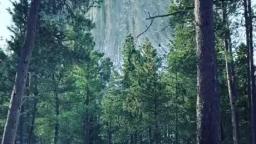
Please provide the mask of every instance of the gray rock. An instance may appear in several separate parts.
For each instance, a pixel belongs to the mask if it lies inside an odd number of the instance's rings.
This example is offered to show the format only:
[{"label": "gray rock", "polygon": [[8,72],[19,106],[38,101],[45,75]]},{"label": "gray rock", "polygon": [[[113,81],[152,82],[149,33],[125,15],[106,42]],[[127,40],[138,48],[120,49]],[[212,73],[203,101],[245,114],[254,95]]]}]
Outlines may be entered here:
[{"label": "gray rock", "polygon": [[[123,45],[125,37],[129,34],[131,34],[136,37],[145,30],[147,26],[152,22],[146,19],[149,15],[154,16],[152,15],[166,14],[168,11],[170,0],[104,0],[100,7],[92,9],[89,14],[90,18],[96,23],[96,27],[93,31],[94,36],[96,44],[96,49],[104,52],[107,57],[110,57],[116,66],[120,66],[122,62],[121,55]],[[165,53],[168,46],[170,36],[171,32],[169,26],[168,28],[169,21],[168,17],[162,18],[155,19],[150,29],[138,38],[136,40],[137,45],[142,45],[140,44],[144,41],[147,37],[157,49],[159,53]]]}]

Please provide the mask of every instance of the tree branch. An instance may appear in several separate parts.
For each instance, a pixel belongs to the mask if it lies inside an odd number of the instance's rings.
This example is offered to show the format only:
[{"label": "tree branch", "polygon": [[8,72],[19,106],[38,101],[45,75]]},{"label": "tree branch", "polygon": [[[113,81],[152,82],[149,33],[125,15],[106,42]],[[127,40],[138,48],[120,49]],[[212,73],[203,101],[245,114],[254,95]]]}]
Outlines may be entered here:
[{"label": "tree branch", "polygon": [[193,7],[188,7],[184,10],[176,11],[171,13],[159,15],[152,16],[148,15],[150,16],[146,18],[146,20],[150,20],[158,18],[168,17],[174,15],[182,13],[186,13],[187,11],[192,10],[195,8]]},{"label": "tree branch", "polygon": [[186,13],[187,11],[192,10],[195,8],[193,7],[187,7],[183,10],[182,10],[174,12],[168,14],[164,14],[160,15],[151,16],[149,12],[148,13],[148,18],[147,16],[146,20],[151,20],[150,24],[147,26],[146,25],[146,29],[135,37],[138,38],[149,30],[152,25],[154,21],[154,19],[159,18],[167,17],[178,14],[182,13]]},{"label": "tree branch", "polygon": [[154,21],[154,19],[151,19],[151,21],[149,25],[147,26],[145,30],[136,36],[136,38],[138,38],[142,35],[147,32],[152,25]]}]

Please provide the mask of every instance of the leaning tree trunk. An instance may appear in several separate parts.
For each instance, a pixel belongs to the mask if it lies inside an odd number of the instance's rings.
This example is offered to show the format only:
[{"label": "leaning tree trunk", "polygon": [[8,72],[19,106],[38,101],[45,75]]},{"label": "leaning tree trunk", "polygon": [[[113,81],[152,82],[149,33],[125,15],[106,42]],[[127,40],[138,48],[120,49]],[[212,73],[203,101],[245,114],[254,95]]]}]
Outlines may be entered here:
[{"label": "leaning tree trunk", "polygon": [[227,81],[229,97],[231,113],[232,131],[233,144],[238,144],[239,142],[239,128],[238,117],[236,107],[237,96],[238,96],[236,84],[234,67],[233,62],[233,58],[231,44],[230,32],[229,28],[228,19],[227,8],[226,4],[224,0],[222,0],[223,21],[224,29],[224,39],[225,57],[225,63],[226,67]]},{"label": "leaning tree trunk", "polygon": [[20,111],[22,103],[22,98],[24,94],[25,86],[27,78],[27,75],[29,67],[29,63],[31,58],[32,52],[32,50],[34,46],[36,34],[36,27],[38,18],[38,14],[39,10],[40,0],[33,0],[31,4],[27,25],[27,31],[25,41],[22,49],[21,50],[21,56],[20,56],[17,68],[17,72],[14,86],[11,97],[10,105],[3,135],[2,144],[14,144],[20,115]]},{"label": "leaning tree trunk", "polygon": [[230,57],[232,57],[229,51],[227,50],[225,50],[225,62],[226,68],[227,82],[229,97],[230,107],[231,113],[232,131],[233,144],[238,144],[239,142],[239,131],[238,118],[238,114],[236,108],[237,94],[237,90],[235,82],[235,76],[233,67],[230,61],[232,61],[229,59],[233,59]]},{"label": "leaning tree trunk", "polygon": [[195,0],[195,11],[196,33],[197,46],[198,64],[197,70],[198,72],[197,80],[198,86],[197,111],[197,126],[198,130],[197,135],[197,144],[220,144],[220,99],[217,91],[216,64],[216,55],[214,38],[213,19],[213,0]]}]

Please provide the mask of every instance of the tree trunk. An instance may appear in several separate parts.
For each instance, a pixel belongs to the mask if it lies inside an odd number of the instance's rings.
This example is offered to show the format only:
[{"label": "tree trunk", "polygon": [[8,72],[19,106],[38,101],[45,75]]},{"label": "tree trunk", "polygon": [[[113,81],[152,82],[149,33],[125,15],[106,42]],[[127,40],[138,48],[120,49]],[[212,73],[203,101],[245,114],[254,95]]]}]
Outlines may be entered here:
[{"label": "tree trunk", "polygon": [[[160,135],[159,131],[161,130],[159,130],[158,121],[158,98],[157,98],[158,96],[155,91],[154,89],[154,138],[153,136],[154,142],[155,144],[159,144],[160,142]],[[153,86],[156,87],[156,86],[157,85]]]},{"label": "tree trunk", "polygon": [[140,133],[139,138],[139,144],[143,144],[143,138],[142,133]]},{"label": "tree trunk", "polygon": [[149,144],[153,144],[153,143],[152,140],[153,142],[152,137],[152,131],[150,126],[148,129],[148,140]]},{"label": "tree trunk", "polygon": [[236,84],[235,74],[233,62],[233,58],[232,51],[230,33],[228,19],[227,8],[226,4],[224,0],[222,0],[223,21],[224,29],[224,39],[225,57],[225,63],[226,67],[227,81],[229,97],[231,113],[232,131],[233,144],[238,144],[239,142],[239,126],[237,112],[236,107],[236,103],[238,94]]},{"label": "tree trunk", "polygon": [[2,144],[14,144],[17,131],[18,123],[19,123],[20,111],[22,103],[22,98],[24,94],[25,86],[27,78],[27,75],[29,67],[29,63],[31,58],[32,52],[32,50],[34,46],[36,35],[36,26],[38,18],[38,14],[39,10],[40,0],[33,0],[31,4],[27,25],[27,31],[25,41],[22,49],[21,50],[21,56],[20,56],[17,68],[17,72],[14,87],[11,96],[10,107],[8,113],[7,119],[3,135]]},{"label": "tree trunk", "polygon": [[[35,121],[37,110],[37,98],[36,98],[35,98],[33,104],[33,108],[32,115],[31,125],[29,129],[28,140],[28,144],[33,144],[34,142],[34,130],[35,126],[33,125],[35,125]],[[38,95],[36,94],[35,94],[35,97]]]},{"label": "tree trunk", "polygon": [[39,94],[37,84],[38,82],[36,77],[33,81],[35,83],[33,84],[34,88],[31,88],[33,92],[33,99],[31,107],[32,107],[31,118],[31,120],[28,129],[28,141],[27,139],[28,144],[32,144],[35,143],[35,133],[34,135],[35,122],[37,110],[38,96],[38,92]]},{"label": "tree trunk", "polygon": [[112,144],[112,131],[111,122],[106,123],[108,124],[108,144]]},{"label": "tree trunk", "polygon": [[[55,115],[56,119],[55,121],[54,136],[54,144],[58,144],[59,134],[59,103],[58,88],[58,83],[56,83],[55,86],[54,94],[55,98]],[[56,80],[54,75],[53,74],[53,78],[54,82]]]},{"label": "tree trunk", "polygon": [[135,132],[133,136],[134,142],[133,144],[137,144],[137,132]]},{"label": "tree trunk", "polygon": [[179,121],[178,114],[178,80],[177,65],[175,61],[176,68],[175,79],[175,100],[176,98],[175,103],[175,144],[179,144],[179,137],[178,124],[179,126],[178,121],[179,123],[178,119]]},{"label": "tree trunk", "polygon": [[89,115],[86,114],[84,122],[84,144],[90,144],[90,120]]},{"label": "tree trunk", "polygon": [[251,0],[244,0],[244,14],[245,20],[246,36],[247,50],[249,70],[248,71],[248,97],[250,102],[251,120],[251,142],[252,144],[256,144],[256,102],[255,83],[255,78],[254,73],[255,71],[253,59],[253,32],[252,19],[252,15]]},{"label": "tree trunk", "polygon": [[250,76],[251,80],[250,78],[251,93],[250,91],[251,95],[250,99],[251,105],[251,135],[252,133],[251,138],[252,144],[256,144],[256,98],[255,81],[255,74],[254,76],[255,70],[254,63],[253,56],[254,58],[253,37],[253,31],[252,18],[253,12],[252,14],[251,0],[248,0],[248,5],[249,23],[249,40],[250,40],[248,44],[249,46],[249,60]]},{"label": "tree trunk", "polygon": [[220,144],[220,99],[217,91],[216,56],[214,37],[213,20],[213,0],[195,0],[195,10],[196,32],[197,47],[198,63],[198,69],[197,67],[198,74],[197,78],[198,86],[197,111],[197,126],[198,130],[197,135],[197,144]]},{"label": "tree trunk", "polygon": [[16,139],[16,143],[18,141],[19,144],[23,144],[24,142],[24,126],[25,120],[24,122],[25,117],[23,116],[26,116],[22,113],[24,113],[24,105],[22,105],[21,108],[21,113],[19,121],[18,132],[17,138]]},{"label": "tree trunk", "polygon": [[[86,88],[86,98],[85,105],[87,106],[86,109],[84,123],[84,132],[85,130],[84,137],[84,144],[91,144],[91,115],[89,111],[90,98],[89,93],[89,86],[87,83]],[[89,79],[89,75],[87,75],[87,80]],[[87,70],[89,66],[87,64]]]}]

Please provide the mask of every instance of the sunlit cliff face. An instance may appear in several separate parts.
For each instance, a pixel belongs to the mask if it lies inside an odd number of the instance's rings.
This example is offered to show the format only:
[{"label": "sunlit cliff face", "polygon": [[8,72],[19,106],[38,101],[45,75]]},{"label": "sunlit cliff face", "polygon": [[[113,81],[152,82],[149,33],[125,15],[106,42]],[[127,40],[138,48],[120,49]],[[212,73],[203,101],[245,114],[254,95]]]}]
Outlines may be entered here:
[{"label": "sunlit cliff face", "polygon": [[[129,33],[136,37],[145,30],[149,24],[150,26],[151,20],[145,20],[149,15],[153,16],[154,15],[164,14],[168,12],[168,8],[171,0],[104,0],[100,7],[91,9],[90,16],[95,23],[96,27],[93,32],[95,39],[96,45],[96,49],[104,52],[107,57],[110,57],[116,66],[120,66],[122,61],[121,53],[122,51],[121,49],[125,38]],[[150,40],[160,53],[164,53],[168,46],[170,34],[170,27],[168,27],[168,18],[158,18],[160,19],[155,19],[152,25],[147,32],[146,32],[138,38],[136,38],[136,42],[139,46],[147,37]]]}]

